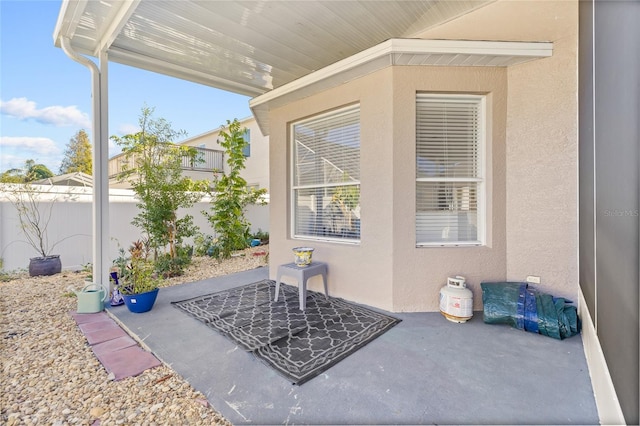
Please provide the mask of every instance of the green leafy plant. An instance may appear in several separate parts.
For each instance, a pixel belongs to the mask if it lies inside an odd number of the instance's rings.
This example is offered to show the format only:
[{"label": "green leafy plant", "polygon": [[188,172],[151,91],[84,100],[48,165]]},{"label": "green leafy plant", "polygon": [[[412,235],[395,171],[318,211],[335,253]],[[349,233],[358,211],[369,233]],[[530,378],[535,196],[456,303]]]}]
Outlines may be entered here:
[{"label": "green leafy plant", "polygon": [[242,178],[240,173],[245,167],[245,158],[243,151],[247,143],[243,137],[246,132],[246,128],[241,128],[239,121],[235,118],[233,122],[227,120],[227,127],[219,132],[222,139],[219,143],[225,150],[228,169],[227,173],[218,172],[214,180],[212,199],[210,212],[203,212],[216,232],[218,252],[216,258],[229,258],[233,251],[247,248],[250,237],[250,224],[244,215],[244,210],[247,205],[258,203],[262,195],[266,193],[265,189],[248,188],[246,181]]},{"label": "green leafy plant", "polygon": [[252,235],[252,239],[258,239],[263,244],[268,244],[269,242],[269,233],[260,229],[259,229]]},{"label": "green leafy plant", "polygon": [[12,271],[5,271],[4,268],[4,259],[0,257],[0,282],[7,282],[20,278],[20,274],[24,273],[26,271],[20,269]]},{"label": "green leafy plant", "polygon": [[49,170],[48,167],[42,164],[36,164],[33,159],[26,160],[23,169],[16,168],[7,170],[0,175],[0,182],[5,183],[26,183],[55,176],[54,173]]},{"label": "green leafy plant", "polygon": [[217,240],[212,236],[199,233],[194,237],[194,254],[197,256],[213,256],[214,251],[217,246]]},{"label": "green leafy plant", "polygon": [[154,263],[155,271],[161,276],[165,278],[173,277],[182,275],[186,267],[190,265],[192,261],[193,247],[189,246],[177,246],[177,255],[174,259],[167,252],[158,256]]},{"label": "green leafy plant", "polygon": [[200,162],[195,148],[186,146],[176,145],[172,141],[184,135],[184,131],[175,131],[165,119],[152,119],[153,109],[144,106],[139,119],[140,132],[120,137],[112,136],[113,140],[122,147],[127,162],[123,167],[123,172],[119,177],[119,181],[129,181],[137,198],[139,211],[132,223],[145,233],[155,258],[164,252],[168,253],[171,259],[178,257],[178,249],[184,238],[193,236],[198,230],[191,215],[178,216],[178,209],[189,208],[201,199],[208,187],[206,181],[195,181],[182,175],[182,165],[185,158],[191,165]]},{"label": "green leafy plant", "polygon": [[114,260],[114,265],[117,269],[120,281],[119,289],[122,294],[139,294],[155,290],[161,284],[162,280],[155,271],[154,263],[147,258],[147,253],[144,243],[140,241],[135,241],[129,249],[128,257],[122,247],[119,251],[119,257]]},{"label": "green leafy plant", "polygon": [[82,268],[81,273],[86,274],[85,277],[85,281],[93,281],[93,266],[91,262],[85,263],[87,264],[82,265]]}]

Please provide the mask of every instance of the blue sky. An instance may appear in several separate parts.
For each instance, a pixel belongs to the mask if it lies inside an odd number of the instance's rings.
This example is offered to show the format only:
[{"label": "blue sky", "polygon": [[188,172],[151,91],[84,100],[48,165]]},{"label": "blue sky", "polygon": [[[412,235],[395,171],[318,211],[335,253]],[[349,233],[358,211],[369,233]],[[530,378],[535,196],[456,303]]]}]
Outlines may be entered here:
[{"label": "blue sky", "polygon": [[[81,128],[91,136],[91,77],[88,69],[67,57],[62,50],[54,46],[52,36],[61,4],[60,0],[31,1],[26,0],[0,0],[0,172],[13,168],[20,168],[28,158],[44,164],[57,175],[65,147]],[[190,138],[218,127],[235,118],[241,119],[252,115],[248,105],[248,97],[114,63],[109,63],[109,135],[122,135],[136,131],[140,110],[145,105],[155,108],[154,117],[167,119],[175,130],[185,130]],[[110,157],[120,150],[110,142]]]}]

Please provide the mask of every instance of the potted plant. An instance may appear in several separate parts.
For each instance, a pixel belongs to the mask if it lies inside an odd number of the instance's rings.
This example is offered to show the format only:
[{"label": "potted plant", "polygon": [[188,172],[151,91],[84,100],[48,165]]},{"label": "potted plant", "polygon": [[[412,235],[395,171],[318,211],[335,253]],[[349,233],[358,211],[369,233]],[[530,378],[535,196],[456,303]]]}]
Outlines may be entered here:
[{"label": "potted plant", "polygon": [[41,191],[29,183],[21,184],[3,185],[2,190],[8,194],[9,200],[16,210],[20,228],[25,236],[27,242],[40,256],[30,258],[29,269],[30,276],[52,275],[61,272],[61,261],[59,255],[51,254],[52,251],[63,239],[51,244],[48,237],[48,226],[51,219],[55,197],[46,203],[41,200]]},{"label": "potted plant", "polygon": [[124,255],[124,250],[121,248],[121,256],[113,263],[119,268],[119,290],[122,295],[126,305],[131,312],[138,313],[146,312],[152,309],[158,293],[161,280],[156,273],[153,262],[147,259],[145,245],[140,241],[135,241],[129,250],[130,256],[128,260]]}]

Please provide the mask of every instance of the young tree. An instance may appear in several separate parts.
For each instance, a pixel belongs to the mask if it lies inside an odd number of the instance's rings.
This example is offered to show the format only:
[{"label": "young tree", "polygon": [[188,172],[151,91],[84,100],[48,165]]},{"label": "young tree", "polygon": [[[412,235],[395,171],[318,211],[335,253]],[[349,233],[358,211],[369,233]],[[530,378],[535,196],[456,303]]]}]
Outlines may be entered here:
[{"label": "young tree", "polygon": [[190,215],[178,217],[178,208],[188,208],[201,199],[207,184],[200,181],[195,181],[182,175],[182,164],[185,157],[197,164],[197,151],[192,147],[176,145],[172,141],[184,135],[184,131],[174,131],[170,123],[162,118],[156,120],[152,118],[154,108],[143,107],[139,118],[140,132],[120,137],[112,136],[113,140],[122,147],[127,163],[123,168],[123,173],[118,177],[122,181],[129,181],[139,201],[137,205],[140,211],[131,223],[143,230],[148,239],[147,243],[157,258],[159,250],[166,249],[172,260],[177,258],[178,248],[185,237],[193,236],[197,230]]},{"label": "young tree", "polygon": [[50,171],[45,165],[41,164],[37,164],[32,160],[28,160],[25,164],[27,169],[26,177],[25,178],[25,182],[30,182],[34,181],[48,178],[54,176],[53,172]]},{"label": "young tree", "polygon": [[64,156],[59,170],[61,174],[77,172],[82,172],[91,175],[92,173],[92,148],[87,134],[84,130],[80,130],[68,143],[64,152]]},{"label": "young tree", "polygon": [[266,191],[265,189],[249,189],[245,180],[241,177],[240,173],[245,167],[245,157],[242,151],[247,144],[243,136],[247,130],[240,127],[239,121],[235,118],[233,122],[227,120],[227,128],[219,133],[223,140],[218,143],[225,149],[229,173],[215,176],[211,212],[203,212],[215,230],[218,239],[219,253],[220,258],[228,258],[233,250],[247,248],[250,230],[250,224],[244,215],[244,209],[249,204],[256,203]]},{"label": "young tree", "polygon": [[43,164],[36,164],[33,159],[25,160],[25,166],[21,169],[10,169],[0,174],[0,182],[5,183],[25,183],[48,178],[55,175]]},{"label": "young tree", "polygon": [[5,171],[0,175],[0,183],[24,183],[25,179],[24,173],[22,169],[13,168]]}]

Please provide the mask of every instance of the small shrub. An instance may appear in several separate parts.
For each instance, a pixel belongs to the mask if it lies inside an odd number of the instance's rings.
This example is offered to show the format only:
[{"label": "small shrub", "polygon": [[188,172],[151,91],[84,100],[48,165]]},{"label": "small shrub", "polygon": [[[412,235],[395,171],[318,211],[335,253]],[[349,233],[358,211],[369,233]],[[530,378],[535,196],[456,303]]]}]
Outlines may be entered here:
[{"label": "small shrub", "polygon": [[24,270],[6,271],[4,269],[4,262],[3,258],[0,258],[0,282],[8,282],[19,278],[19,274],[25,272]]},{"label": "small shrub", "polygon": [[120,279],[119,291],[123,294],[139,294],[154,290],[159,287],[161,280],[156,272],[154,263],[148,259],[148,249],[144,243],[140,241],[135,241],[129,249],[130,256],[127,256],[123,248],[119,248],[119,257],[114,260],[114,266],[118,267],[118,272]]},{"label": "small shrub", "polygon": [[216,243],[215,243],[209,247],[206,254],[208,255],[206,256],[213,257],[219,259],[220,257],[220,246]]},{"label": "small shrub", "polygon": [[269,233],[261,230],[262,229],[257,229],[259,230],[252,235],[252,239],[256,239],[260,240],[262,244],[267,244],[269,241]]},{"label": "small shrub", "polygon": [[93,266],[91,262],[82,265],[81,273],[85,274],[85,280],[92,281],[93,279]]},{"label": "small shrub", "polygon": [[203,256],[208,255],[208,252],[211,246],[214,245],[214,240],[213,236],[200,233],[194,237],[194,252],[196,256]]},{"label": "small shrub", "polygon": [[194,250],[192,246],[187,246],[185,247],[180,246],[176,247],[177,253],[176,257],[172,258],[170,254],[166,253],[159,255],[154,264],[156,273],[165,278],[173,277],[182,275],[186,267],[190,265],[192,261],[192,257]]}]

